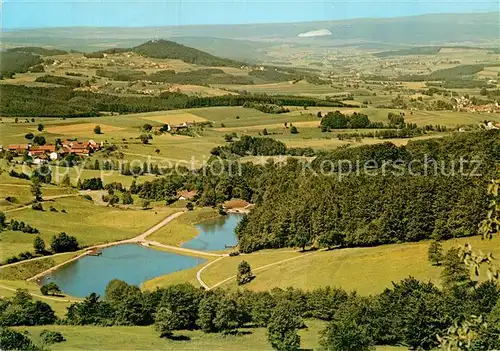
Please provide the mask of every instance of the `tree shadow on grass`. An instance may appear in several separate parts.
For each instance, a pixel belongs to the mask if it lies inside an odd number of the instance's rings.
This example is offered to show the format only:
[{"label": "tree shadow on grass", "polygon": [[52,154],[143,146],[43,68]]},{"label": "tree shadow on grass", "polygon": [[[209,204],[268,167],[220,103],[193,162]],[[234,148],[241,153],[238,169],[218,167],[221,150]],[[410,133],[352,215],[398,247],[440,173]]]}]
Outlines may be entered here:
[{"label": "tree shadow on grass", "polygon": [[190,341],[191,339],[191,338],[185,335],[173,335],[167,338],[174,341]]}]

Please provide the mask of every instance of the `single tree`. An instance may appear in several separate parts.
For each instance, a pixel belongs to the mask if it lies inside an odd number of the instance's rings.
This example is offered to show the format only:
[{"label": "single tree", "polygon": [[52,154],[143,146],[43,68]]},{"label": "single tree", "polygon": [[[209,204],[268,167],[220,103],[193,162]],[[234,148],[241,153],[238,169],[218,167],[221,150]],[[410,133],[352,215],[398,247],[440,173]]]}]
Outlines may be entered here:
[{"label": "single tree", "polygon": [[147,210],[150,206],[150,201],[146,199],[143,199],[141,205],[142,209]]},{"label": "single tree", "polygon": [[150,139],[152,138],[147,134],[143,134],[139,136],[139,138],[143,144],[148,144]]},{"label": "single tree", "polygon": [[37,129],[40,133],[41,132],[44,130],[44,125],[41,123],[39,123],[37,127]]},{"label": "single tree", "polygon": [[295,126],[291,126],[290,131],[291,134],[298,134],[298,131],[296,127]]},{"label": "single tree", "polygon": [[102,134],[102,131],[100,126],[98,125],[96,125],[93,130],[94,134]]},{"label": "single tree", "polygon": [[459,249],[455,248],[451,248],[446,254],[444,258],[442,263],[443,269],[441,273],[441,277],[443,281],[444,286],[448,287],[459,286],[467,285],[471,283],[470,274],[470,270],[467,266],[461,259],[459,255]]},{"label": "single tree", "polygon": [[153,128],[154,127],[150,124],[145,124],[142,126],[142,130],[146,132],[150,132]]},{"label": "single tree", "polygon": [[38,145],[42,146],[46,144],[46,139],[42,136],[38,135],[33,138],[33,142],[37,145]]},{"label": "single tree", "polygon": [[238,266],[237,277],[237,284],[239,285],[243,285],[249,282],[253,279],[254,276],[251,270],[251,267],[247,261],[241,261]]},{"label": "single tree", "polygon": [[25,139],[30,140],[32,140],[34,138],[34,134],[32,133],[28,133],[25,135]]},{"label": "single tree", "polygon": [[265,127],[262,132],[262,135],[267,136],[268,135],[268,131]]},{"label": "single tree", "polygon": [[192,202],[188,202],[186,205],[186,209],[189,211],[193,211],[194,210],[194,206]]},{"label": "single tree", "polygon": [[43,254],[45,251],[46,245],[45,247],[45,242],[39,237],[41,236],[37,236],[34,240],[33,246],[36,254]]},{"label": "single tree", "polygon": [[57,253],[66,252],[70,252],[78,250],[79,245],[77,240],[74,236],[70,236],[63,232],[62,232],[57,235],[54,235],[51,242],[51,248],[53,252]]},{"label": "single tree", "polygon": [[428,261],[432,263],[434,265],[439,266],[444,257],[443,253],[443,249],[441,244],[440,241],[436,240],[432,241],[428,249]]},{"label": "single tree", "polygon": [[41,293],[44,295],[58,295],[62,293],[60,289],[57,285],[56,283],[52,282],[49,283],[44,285],[40,288]]},{"label": "single tree", "polygon": [[319,118],[322,118],[322,114],[320,110],[317,114],[318,119]]},{"label": "single tree", "polygon": [[351,318],[348,317],[332,321],[321,333],[321,339],[320,343],[324,350],[333,351],[367,351],[374,350],[373,341],[365,327],[359,325]]},{"label": "single tree", "polygon": [[31,192],[34,197],[35,201],[40,202],[38,201],[42,201],[42,194],[41,187],[41,183],[38,178],[32,178],[31,191]]},{"label": "single tree", "polygon": [[280,351],[286,351],[299,350],[300,346],[300,337],[297,332],[298,330],[303,324],[300,314],[296,309],[294,304],[291,301],[283,299],[277,305],[274,309],[268,324],[268,328],[267,332],[268,340],[273,348]]},{"label": "single tree", "polygon": [[229,333],[235,329],[239,326],[238,318],[239,314],[235,301],[228,297],[224,297],[218,304],[217,309],[214,320],[214,325],[216,329],[220,332],[225,333]]},{"label": "single tree", "polygon": [[171,309],[167,307],[160,307],[156,313],[154,317],[154,328],[160,335],[160,337],[166,337],[168,338],[172,336],[174,330],[179,329],[181,325],[180,315]]},{"label": "single tree", "polygon": [[6,217],[4,213],[0,211],[0,229],[3,229],[6,225]]}]

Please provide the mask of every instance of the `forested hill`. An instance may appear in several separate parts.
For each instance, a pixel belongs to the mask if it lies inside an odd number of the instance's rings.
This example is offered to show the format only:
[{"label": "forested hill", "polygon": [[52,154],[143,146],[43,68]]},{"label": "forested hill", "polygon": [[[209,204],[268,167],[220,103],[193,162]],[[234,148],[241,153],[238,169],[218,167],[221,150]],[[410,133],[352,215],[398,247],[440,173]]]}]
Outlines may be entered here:
[{"label": "forested hill", "polygon": [[[319,156],[306,172],[297,160],[266,173],[265,179],[260,181],[261,186],[254,193],[255,209],[241,222],[237,232],[240,250],[248,252],[266,248],[297,247],[306,247],[315,243],[325,247],[344,246],[370,246],[382,244],[417,241],[431,238],[444,239],[473,235],[477,233],[478,225],[486,214],[488,201],[486,193],[487,183],[495,177],[495,164],[500,158],[500,133],[495,131],[460,135],[440,140],[429,140],[410,143],[406,146],[398,147],[390,143],[346,149]],[[466,164],[463,173],[459,171],[459,158],[481,160],[481,167],[476,171],[482,176],[470,176],[472,164]],[[374,160],[370,167],[379,166],[366,172],[357,168],[358,159],[362,166],[365,161]],[[382,163],[401,160],[405,166],[398,167],[387,166],[384,173]],[[411,172],[406,166],[415,159]],[[349,175],[348,160],[354,165]],[[429,166],[424,168],[426,158]],[[322,175],[321,168],[328,172]],[[324,165],[342,165],[333,167]]]},{"label": "forested hill", "polygon": [[197,49],[182,45],[172,41],[160,39],[161,40],[152,40],[129,49],[122,48],[105,50],[100,52],[131,51],[135,52],[146,57],[164,59],[178,59],[189,63],[206,66],[216,66],[239,67],[245,64],[244,63],[233,60],[218,57]]},{"label": "forested hill", "polygon": [[68,54],[68,52],[63,50],[55,49],[51,49],[40,47],[15,47],[17,48],[12,48],[7,50],[7,52],[21,52],[35,54],[35,55],[50,56],[63,55]]}]

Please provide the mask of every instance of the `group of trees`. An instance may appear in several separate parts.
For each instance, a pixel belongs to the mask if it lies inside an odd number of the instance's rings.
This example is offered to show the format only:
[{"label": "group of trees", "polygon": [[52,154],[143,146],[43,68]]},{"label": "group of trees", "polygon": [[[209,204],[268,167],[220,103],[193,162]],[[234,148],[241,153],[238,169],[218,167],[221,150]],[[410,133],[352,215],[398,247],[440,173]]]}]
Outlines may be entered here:
[{"label": "group of trees", "polygon": [[357,137],[355,138],[371,137],[383,139],[392,138],[405,138],[420,135],[426,132],[430,128],[418,128],[416,124],[408,123],[405,122],[404,113],[397,113],[388,112],[388,123],[378,122],[372,122],[367,115],[355,112],[351,115],[345,115],[338,111],[330,112],[322,117],[320,126],[322,131],[325,132],[335,129],[382,129],[377,131],[347,135],[341,134],[337,135],[341,140],[347,137]]},{"label": "group of trees", "polygon": [[243,105],[243,107],[248,108],[253,108],[265,113],[273,114],[277,114],[290,112],[290,110],[289,109],[279,105],[273,104],[250,103],[248,102]]},{"label": "group of trees", "polygon": [[[328,322],[319,335],[321,345],[328,350],[340,351],[349,350],[364,351],[373,350],[374,345],[404,345],[412,349],[430,350],[438,346],[440,338],[448,334],[455,322],[466,319],[472,315],[481,316],[485,322],[478,331],[471,336],[468,351],[485,351],[499,348],[500,316],[500,286],[494,281],[475,282],[469,275],[469,269],[457,253],[457,249],[451,249],[442,260],[442,290],[430,282],[421,282],[411,277],[395,283],[379,294],[368,296],[361,296],[354,292],[350,293],[338,288],[324,287],[306,291],[290,287],[286,289],[275,288],[270,291],[255,292],[246,290],[230,291],[218,289],[206,291],[187,284],[172,285],[152,291],[142,291],[137,287],[118,280],[111,281],[106,288],[104,299],[93,293],[83,301],[72,303],[61,323],[72,325],[95,325],[100,326],[123,325],[152,325],[161,337],[171,337],[185,330],[199,329],[206,333],[235,334],[240,327],[265,327],[270,345],[277,350],[298,350],[300,346],[299,330],[307,326],[307,319],[318,319]],[[0,300],[0,326],[51,324],[57,321],[53,311],[45,303],[33,300],[27,292],[19,291],[12,298]],[[249,267],[242,262],[239,268],[239,276],[251,274]]]},{"label": "group of trees", "polygon": [[80,87],[82,85],[80,80],[59,76],[47,75],[36,78],[35,82],[40,82],[54,84],[62,85],[73,89],[76,88]]},{"label": "group of trees", "polygon": [[224,146],[218,146],[211,150],[212,155],[224,158],[230,158],[235,155],[240,156],[246,156],[250,155],[255,156],[269,156],[282,155],[305,156],[314,156],[315,154],[314,150],[310,148],[287,148],[283,142],[275,139],[263,137],[253,137],[248,135],[244,135],[240,137],[238,141],[233,141],[232,137],[228,140],[228,144]]}]

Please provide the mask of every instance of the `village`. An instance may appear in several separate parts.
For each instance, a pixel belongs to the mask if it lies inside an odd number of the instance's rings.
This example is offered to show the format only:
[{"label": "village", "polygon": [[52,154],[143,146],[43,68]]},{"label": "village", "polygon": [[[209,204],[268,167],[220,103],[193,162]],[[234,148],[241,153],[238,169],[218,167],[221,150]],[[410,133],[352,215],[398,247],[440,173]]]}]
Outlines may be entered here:
[{"label": "village", "polygon": [[[68,155],[85,156],[89,156],[103,147],[103,142],[98,142],[91,140],[80,142],[75,140],[75,141],[64,140],[59,143],[53,144],[38,145],[26,144],[12,144],[8,145],[7,150],[16,155],[28,155],[32,160],[32,164],[42,164],[47,163],[50,161],[55,161]],[[0,151],[3,151],[3,146],[0,146]]]}]

